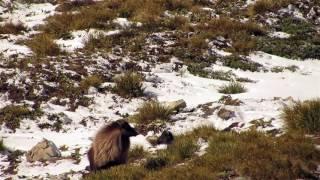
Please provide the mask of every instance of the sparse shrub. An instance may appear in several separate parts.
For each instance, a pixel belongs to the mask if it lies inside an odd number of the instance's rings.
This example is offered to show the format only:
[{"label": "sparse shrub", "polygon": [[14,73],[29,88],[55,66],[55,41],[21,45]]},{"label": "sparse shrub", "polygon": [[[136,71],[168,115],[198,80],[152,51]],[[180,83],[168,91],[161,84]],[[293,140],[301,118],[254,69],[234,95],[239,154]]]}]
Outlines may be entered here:
[{"label": "sparse shrub", "polygon": [[201,77],[213,79],[217,79],[222,80],[229,81],[233,80],[236,75],[231,71],[213,70],[205,70],[204,68],[208,67],[210,65],[207,63],[190,63],[189,65],[188,63],[188,68],[187,68],[190,73]]},{"label": "sparse shrub", "polygon": [[228,56],[222,59],[222,62],[224,66],[227,66],[231,68],[245,70],[243,71],[248,71],[246,70],[253,72],[259,71],[259,67],[261,67],[261,65],[257,63],[251,61],[247,59],[236,55],[231,55],[233,56]]},{"label": "sparse shrub", "polygon": [[15,23],[10,22],[8,23],[3,24],[5,25],[0,26],[0,34],[21,34],[22,32],[27,30],[27,28],[21,23],[13,24]]},{"label": "sparse shrub", "polygon": [[243,93],[247,91],[245,87],[240,83],[236,82],[232,82],[226,85],[221,86],[218,90],[219,93],[228,94],[234,94]]},{"label": "sparse shrub", "polygon": [[271,72],[275,73],[279,73],[284,71],[284,67],[278,66],[273,67],[271,68]]},{"label": "sparse shrub", "polygon": [[168,162],[168,160],[162,157],[152,157],[148,159],[147,160],[145,164],[145,168],[149,170],[158,170],[166,166]]},{"label": "sparse shrub", "polygon": [[283,70],[288,70],[292,72],[296,72],[299,68],[298,66],[292,65],[290,66],[286,66],[284,67],[280,66],[276,66],[271,68],[271,72],[278,73],[285,71]]},{"label": "sparse shrub", "polygon": [[251,15],[262,14],[269,11],[272,12],[273,12],[283,7],[287,6],[291,3],[295,1],[293,0],[276,0],[278,1],[270,0],[258,0],[252,5],[248,8],[248,14]]},{"label": "sparse shrub", "polygon": [[297,18],[285,18],[281,20],[279,26],[279,30],[290,34],[294,36],[297,35],[301,36],[305,36],[310,33],[315,32],[315,30],[310,22]]},{"label": "sparse shrub", "polygon": [[31,40],[27,41],[27,44],[36,55],[41,57],[46,56],[55,56],[60,54],[61,52],[58,46],[54,41],[51,35],[47,34],[39,34],[32,38]]},{"label": "sparse shrub", "polygon": [[320,38],[315,37],[317,36],[311,37],[306,37],[302,38],[297,36],[295,36],[288,38],[284,39],[264,38],[259,39],[257,45],[257,50],[260,51],[279,56],[294,59],[320,59]]},{"label": "sparse shrub", "polygon": [[112,47],[112,42],[111,37],[105,36],[105,35],[100,33],[100,34],[93,36],[95,35],[90,35],[88,39],[85,44],[85,47],[83,49],[90,52],[93,52],[98,49],[101,50],[106,50],[107,52],[111,51]]},{"label": "sparse shrub", "polygon": [[210,66],[206,63],[191,63],[187,66],[189,67],[187,68],[190,73],[201,77],[208,77],[209,73],[209,72],[204,70],[204,68]]},{"label": "sparse shrub", "polygon": [[24,118],[34,118],[41,115],[42,114],[36,113],[33,111],[29,110],[26,106],[21,106],[9,105],[1,109],[0,110],[0,124],[1,124],[5,123],[6,127],[15,131],[15,129],[20,127],[20,121]]},{"label": "sparse shrub", "polygon": [[236,80],[238,82],[252,83],[253,83],[257,82],[253,80],[245,77],[237,77]]},{"label": "sparse shrub", "polygon": [[308,133],[318,133],[320,130],[320,99],[315,99],[306,101],[303,102],[299,101],[294,103],[293,105],[285,106],[283,110],[282,117],[285,121],[287,124],[288,129],[294,131],[302,131]]},{"label": "sparse shrub", "polygon": [[66,1],[59,5],[56,9],[56,10],[61,11],[70,11],[75,10],[83,6],[87,6],[95,4],[95,1],[93,0],[74,0],[72,1]]},{"label": "sparse shrub", "polygon": [[126,98],[131,97],[138,97],[143,95],[144,88],[142,87],[143,85],[142,80],[143,82],[143,77],[139,74],[136,72],[125,72],[125,73],[115,78],[115,86],[113,89],[113,91],[117,93],[119,95]]},{"label": "sparse shrub", "polygon": [[97,2],[92,5],[79,8],[79,13],[72,13],[68,11],[61,14],[58,14],[47,18],[47,22],[42,28],[44,32],[52,35],[57,38],[61,38],[62,36],[70,31],[75,30],[94,28],[103,29],[107,29],[111,26],[106,22],[111,20],[115,17],[115,13],[110,8],[106,7],[106,3],[102,2]]},{"label": "sparse shrub", "polygon": [[183,16],[176,16],[172,18],[169,18],[169,19],[165,21],[164,26],[170,29],[171,30],[175,30],[179,29],[188,28],[186,27],[188,23],[188,18],[187,18]]},{"label": "sparse shrub", "polygon": [[132,117],[135,122],[142,124],[148,124],[156,120],[165,120],[163,121],[169,120],[170,116],[172,113],[166,106],[157,101],[147,101],[149,102],[145,102],[138,110],[138,113],[136,114]]},{"label": "sparse shrub", "polygon": [[84,79],[80,82],[80,88],[83,92],[87,93],[88,89],[91,87],[93,87],[98,88],[103,82],[102,78],[100,76],[96,75],[91,75],[93,76],[89,76]]}]

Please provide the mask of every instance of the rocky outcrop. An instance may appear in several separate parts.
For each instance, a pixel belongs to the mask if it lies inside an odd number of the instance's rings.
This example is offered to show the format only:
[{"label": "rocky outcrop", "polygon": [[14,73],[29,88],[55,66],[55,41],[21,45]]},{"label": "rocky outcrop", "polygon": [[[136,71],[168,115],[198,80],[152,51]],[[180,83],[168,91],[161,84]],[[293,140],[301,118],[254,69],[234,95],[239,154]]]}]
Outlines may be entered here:
[{"label": "rocky outcrop", "polygon": [[41,161],[45,161],[52,160],[61,156],[61,153],[57,147],[53,142],[46,139],[42,139],[44,140],[35,145],[32,149],[27,152],[26,157],[28,162]]}]

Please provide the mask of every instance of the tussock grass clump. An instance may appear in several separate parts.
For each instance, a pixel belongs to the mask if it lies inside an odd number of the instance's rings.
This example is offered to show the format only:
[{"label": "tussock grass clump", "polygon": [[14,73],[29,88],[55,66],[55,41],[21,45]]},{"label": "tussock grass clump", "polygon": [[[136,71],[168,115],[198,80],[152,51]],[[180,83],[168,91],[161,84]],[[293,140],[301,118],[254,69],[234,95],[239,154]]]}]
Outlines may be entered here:
[{"label": "tussock grass clump", "polygon": [[142,75],[141,75],[136,72],[130,72],[130,71],[124,73],[118,77],[115,78],[115,85],[113,89],[114,92],[123,97],[128,98],[135,97],[139,97],[143,95],[144,89],[142,86],[143,86],[143,79]]},{"label": "tussock grass clump", "polygon": [[299,101],[290,106],[285,106],[283,110],[282,117],[285,121],[287,124],[288,129],[292,131],[302,131],[308,133],[319,133],[320,131],[320,99],[314,99],[312,100],[305,101],[303,102]]},{"label": "tussock grass clump", "polygon": [[95,4],[95,1],[93,0],[80,0],[66,1],[64,0],[64,2],[58,6],[56,10],[61,11],[68,11],[75,10],[83,6],[87,6]]},{"label": "tussock grass clump", "polygon": [[91,75],[93,76],[89,76],[84,79],[80,82],[80,89],[82,89],[86,94],[87,92],[90,87],[94,87],[97,88],[103,83],[103,79],[100,76],[96,75]]},{"label": "tussock grass clump", "polygon": [[294,2],[294,0],[259,0],[258,1],[253,4],[253,5],[248,8],[248,14],[251,15],[261,14],[269,11],[272,12],[273,12],[280,9],[280,8],[288,6],[289,4]]},{"label": "tussock grass clump", "polygon": [[152,158],[148,158],[145,164],[145,168],[149,170],[158,170],[166,166],[168,162],[168,160],[164,157],[150,157]]},{"label": "tussock grass clump", "polygon": [[245,87],[240,83],[238,82],[232,82],[226,85],[221,86],[218,90],[219,93],[228,94],[236,94],[243,93],[247,91]]},{"label": "tussock grass clump", "polygon": [[[155,157],[148,159],[144,166],[131,164],[114,167],[108,170],[89,175],[86,179],[120,179],[124,178],[141,179],[149,180],[150,179],[224,179],[232,177],[245,177],[249,179],[296,179],[303,178],[316,179],[316,176],[312,173],[317,167],[317,163],[320,159],[320,153],[315,147],[311,140],[301,134],[286,134],[279,137],[269,136],[260,132],[254,131],[249,131],[240,133],[215,131],[217,130],[208,127],[196,129],[192,132],[178,136],[176,140],[173,144],[168,146],[168,149],[158,151]],[[195,144],[200,137],[209,143],[209,145],[204,155],[198,156],[194,154],[198,148]],[[181,149],[187,148],[190,153],[184,158],[179,158],[181,154]]]},{"label": "tussock grass clump", "polygon": [[136,160],[142,159],[147,157],[149,156],[149,152],[145,151],[143,147],[141,146],[135,146],[134,148],[130,149],[128,156],[128,162],[134,162]]},{"label": "tussock grass clump", "polygon": [[60,54],[61,53],[62,53],[59,47],[54,41],[52,36],[44,33],[42,34],[37,35],[30,40],[26,43],[35,54],[40,57],[49,56],[55,56]]},{"label": "tussock grass clump", "polygon": [[169,146],[168,146],[167,150],[163,151],[160,151],[159,154],[161,156],[168,160],[168,163],[172,164],[176,164],[183,161],[183,160],[188,159],[194,156],[199,147],[198,146],[196,143],[196,140],[198,139],[191,137],[193,136],[192,133],[191,133],[175,138],[174,142]]},{"label": "tussock grass clump", "polygon": [[108,29],[109,26],[107,22],[113,19],[115,16],[114,12],[108,8],[105,4],[97,3],[87,7],[80,8],[79,13],[64,12],[61,14],[52,16],[47,19],[47,22],[42,28],[45,32],[50,34],[56,37],[56,38],[60,38],[64,35],[70,31],[75,30],[94,28],[104,29]]},{"label": "tussock grass clump", "polygon": [[106,36],[102,34],[99,34],[95,36],[94,35],[90,35],[88,39],[88,41],[86,41],[85,46],[83,49],[89,52],[93,52],[98,49],[101,50],[111,51],[112,47],[112,43],[111,38]]},{"label": "tussock grass clump", "polygon": [[171,114],[172,114],[172,111],[167,108],[168,107],[164,105],[157,101],[149,101],[142,104],[142,106],[138,109],[138,113],[136,114],[132,117],[134,121],[140,124],[148,124],[156,120],[164,120],[164,121],[169,119]]},{"label": "tussock grass clump", "polygon": [[32,111],[28,109],[29,108],[25,106],[21,106],[9,105],[1,109],[0,110],[0,124],[6,123],[4,125],[10,129],[15,130],[15,129],[20,127],[20,121],[24,118],[34,118],[41,115],[41,112],[36,111]]},{"label": "tussock grass clump", "polygon": [[19,23],[15,24],[11,22],[7,22],[9,23],[5,23],[4,25],[0,26],[0,34],[20,34],[24,31],[27,31],[27,28],[21,23]]}]

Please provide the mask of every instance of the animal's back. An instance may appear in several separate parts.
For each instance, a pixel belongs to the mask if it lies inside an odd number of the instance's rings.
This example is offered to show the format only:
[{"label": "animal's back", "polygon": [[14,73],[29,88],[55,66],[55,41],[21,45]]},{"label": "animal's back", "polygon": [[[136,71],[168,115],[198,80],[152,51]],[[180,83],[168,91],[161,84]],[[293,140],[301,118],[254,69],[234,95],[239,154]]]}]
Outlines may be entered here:
[{"label": "animal's back", "polygon": [[110,127],[105,127],[97,133],[93,143],[93,155],[94,163],[96,167],[100,167],[106,164],[106,162],[115,161],[118,159],[119,154],[121,154],[121,130],[119,129],[114,128]]}]

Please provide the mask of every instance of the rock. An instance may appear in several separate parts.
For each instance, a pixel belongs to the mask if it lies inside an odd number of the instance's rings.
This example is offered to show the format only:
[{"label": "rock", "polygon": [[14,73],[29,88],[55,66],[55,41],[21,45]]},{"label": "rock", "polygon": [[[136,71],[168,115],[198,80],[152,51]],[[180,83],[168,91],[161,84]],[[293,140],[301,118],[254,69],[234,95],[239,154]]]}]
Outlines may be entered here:
[{"label": "rock", "polygon": [[26,157],[28,162],[40,161],[44,161],[51,160],[53,159],[61,156],[61,152],[53,142],[46,139],[42,139],[44,140],[35,145],[32,149],[27,152]]},{"label": "rock", "polygon": [[173,134],[169,131],[167,130],[165,130],[157,140],[157,144],[171,144],[173,142],[174,138]]},{"label": "rock", "polygon": [[179,100],[170,102],[167,102],[166,104],[169,110],[174,111],[178,111],[186,107],[186,102],[182,99]]},{"label": "rock", "polygon": [[226,120],[231,119],[229,118],[235,117],[235,112],[230,110],[224,109],[226,108],[221,108],[218,113],[218,116],[223,119]]},{"label": "rock", "polygon": [[235,122],[233,123],[224,129],[222,130],[225,131],[231,131],[233,128],[238,127],[239,127],[239,123],[241,122]]}]

